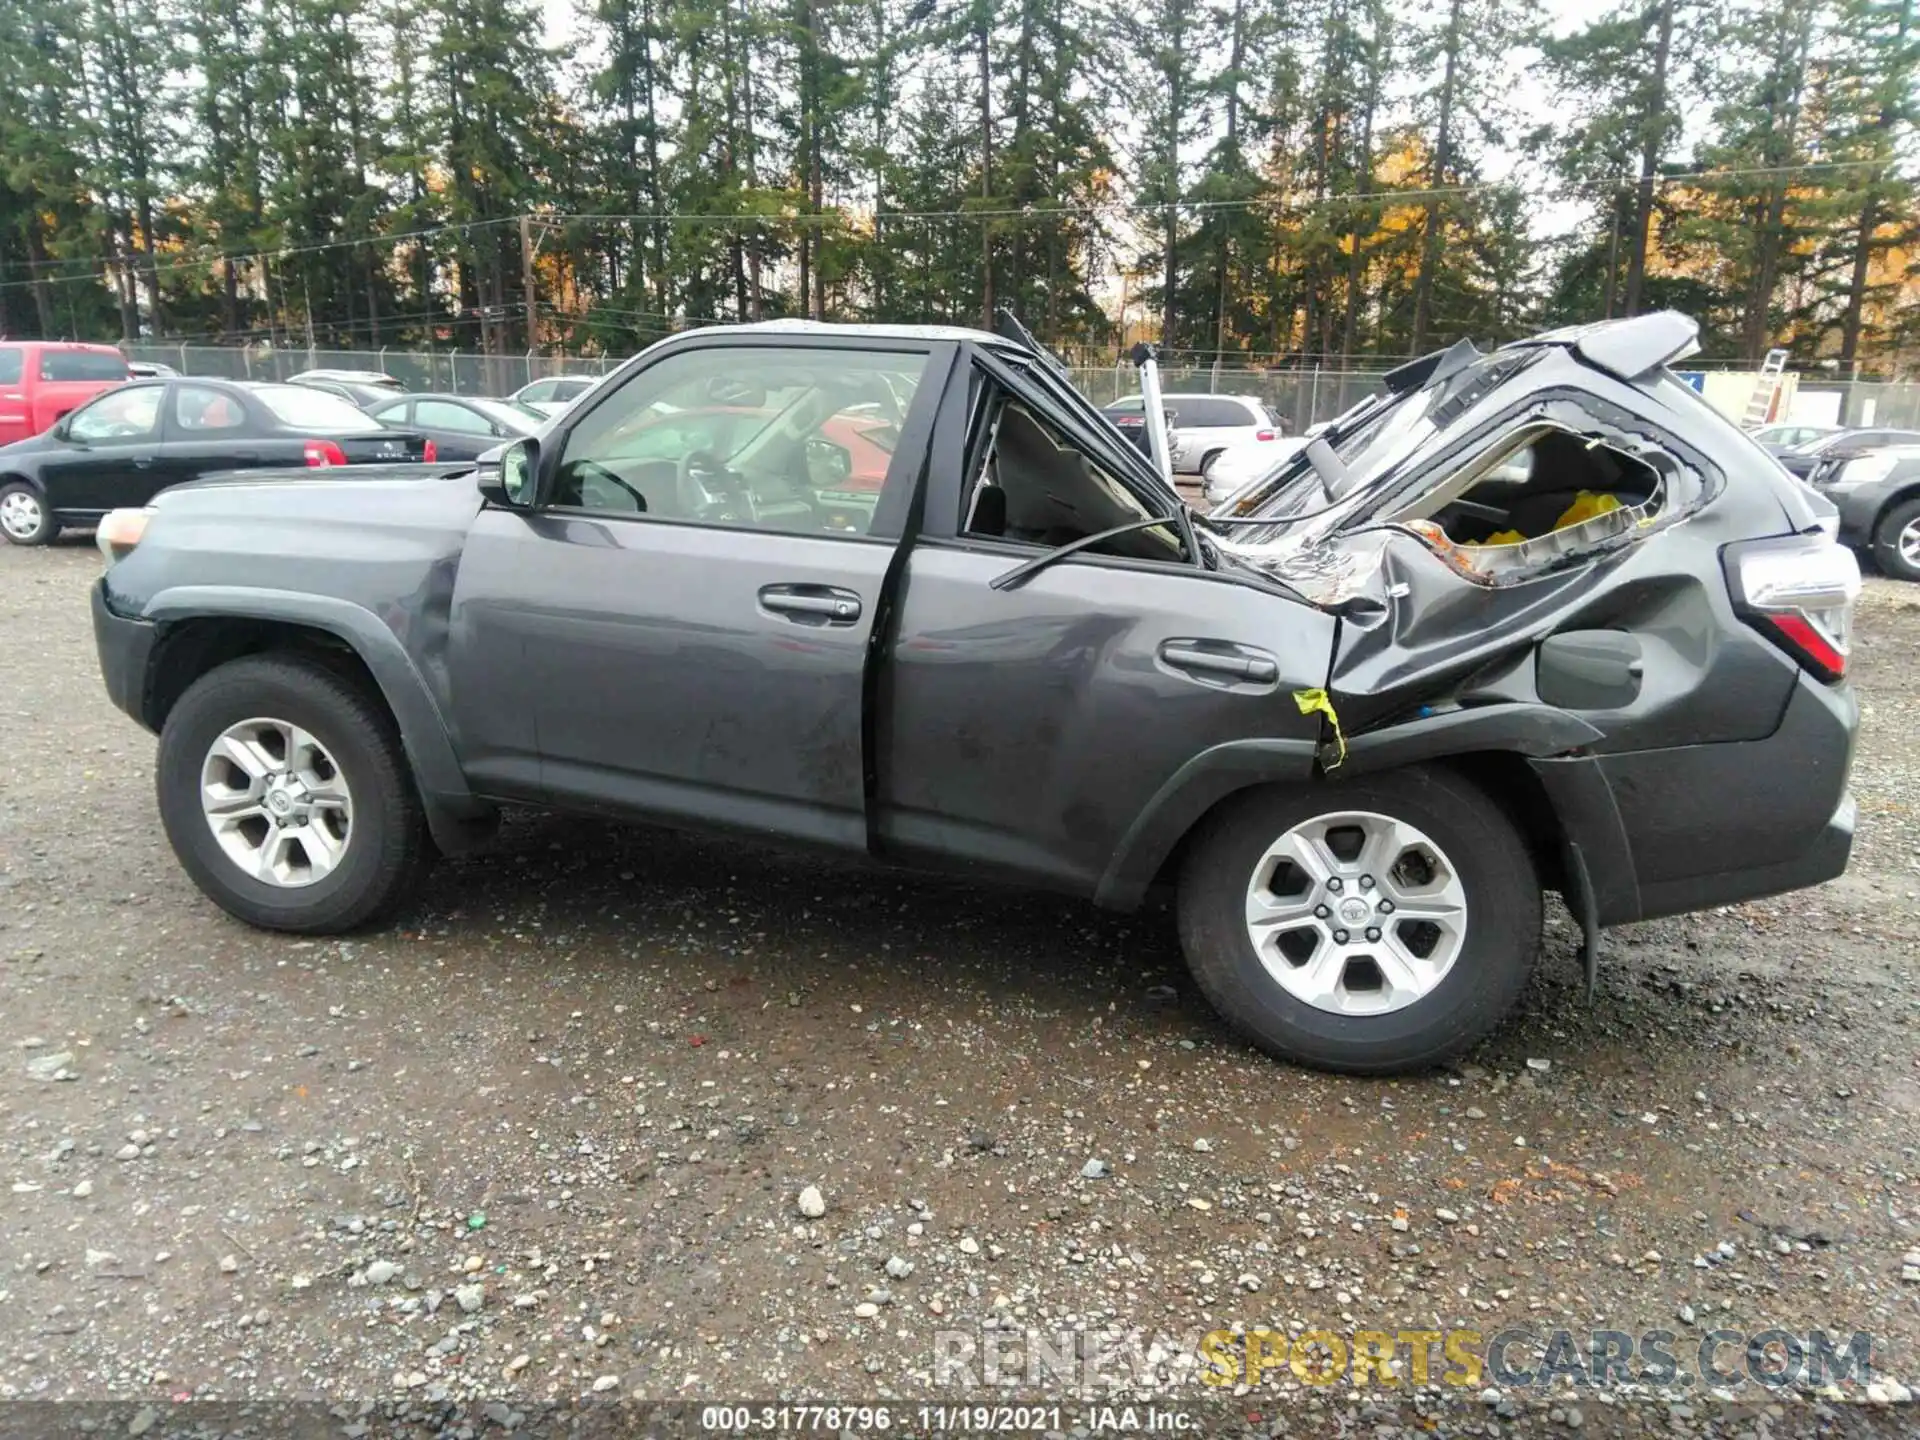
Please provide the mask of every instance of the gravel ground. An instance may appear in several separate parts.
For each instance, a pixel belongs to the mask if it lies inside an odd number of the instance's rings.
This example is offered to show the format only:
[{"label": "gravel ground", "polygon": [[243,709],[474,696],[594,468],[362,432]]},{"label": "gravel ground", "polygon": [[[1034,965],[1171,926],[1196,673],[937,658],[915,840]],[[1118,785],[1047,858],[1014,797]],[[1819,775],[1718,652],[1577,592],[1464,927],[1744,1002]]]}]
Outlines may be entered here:
[{"label": "gravel ground", "polygon": [[[1277,1066],[1235,1040],[1188,985],[1166,913],[1119,918],[1055,897],[993,892],[576,819],[516,818],[490,853],[443,866],[403,926],[345,941],[304,941],[245,930],[198,896],[166,849],[151,797],[152,739],[108,705],[96,673],[84,594],[99,565],[87,543],[0,551],[0,1015],[0,1396],[115,1402],[102,1424],[140,1435],[176,1401],[318,1397],[336,1406],[330,1434],[383,1424],[488,1430],[575,1398],[890,1400],[923,1431],[944,1427],[916,1401],[1062,1397],[1063,1382],[1018,1367],[1028,1331],[1120,1332],[1137,1340],[1120,1397],[1182,1404],[1204,1424],[1273,1433],[1915,1433],[1919,1428],[1920,1212],[1920,589],[1871,580],[1860,610],[1856,669],[1866,717],[1855,781],[1863,826],[1850,874],[1819,890],[1611,932],[1598,1000],[1586,1003],[1565,914],[1551,912],[1544,959],[1517,1019],[1453,1070],[1389,1083],[1336,1079]],[[1194,1340],[1213,1329],[1567,1331],[1669,1329],[1684,1373],[1709,1330],[1871,1333],[1879,1388],[1787,1389],[1440,1385],[1360,1388],[1273,1380],[1251,1395],[1203,1385]],[[1049,1429],[1086,1426],[1091,1381]]]}]

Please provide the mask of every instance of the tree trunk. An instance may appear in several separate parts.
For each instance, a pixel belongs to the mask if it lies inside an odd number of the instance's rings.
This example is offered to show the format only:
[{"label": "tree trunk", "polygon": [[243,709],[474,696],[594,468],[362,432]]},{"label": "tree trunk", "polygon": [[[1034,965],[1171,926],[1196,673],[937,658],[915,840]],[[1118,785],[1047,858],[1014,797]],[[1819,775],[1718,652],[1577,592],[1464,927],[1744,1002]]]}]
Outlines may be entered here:
[{"label": "tree trunk", "polygon": [[[1883,100],[1873,125],[1880,138],[1879,151],[1881,160],[1868,177],[1853,240],[1853,253],[1842,325],[1842,342],[1838,362],[1840,371],[1850,376],[1856,373],[1858,351],[1864,324],[1864,307],[1869,285],[1875,233],[1881,223],[1879,185],[1883,183],[1887,165],[1891,159],[1891,136],[1897,113],[1905,97]],[[1896,30],[1896,51],[1904,51],[1912,22],[1913,0],[1903,0]]]},{"label": "tree trunk", "polygon": [[[1240,73],[1245,57],[1245,0],[1234,0],[1229,51],[1229,81],[1226,102],[1225,146],[1229,161],[1237,167],[1239,163],[1239,99]],[[1231,223],[1224,214],[1218,217],[1216,257],[1216,289],[1214,307],[1214,357],[1216,364],[1227,349],[1231,264]]]},{"label": "tree trunk", "polygon": [[1794,5],[1801,5],[1796,25],[1783,33],[1783,53],[1776,55],[1775,73],[1789,89],[1783,115],[1771,120],[1764,158],[1772,173],[1767,177],[1767,198],[1756,241],[1756,258],[1749,293],[1746,346],[1749,362],[1757,367],[1771,343],[1771,305],[1784,238],[1782,231],[1789,181],[1784,171],[1796,148],[1813,16],[1812,7],[1803,0],[1788,0],[1788,15]]},{"label": "tree trunk", "polygon": [[1432,294],[1442,246],[1442,198],[1439,192],[1445,188],[1451,163],[1452,115],[1459,48],[1463,0],[1450,0],[1442,80],[1438,109],[1436,141],[1430,173],[1420,263],[1415,285],[1412,351],[1416,356],[1424,352],[1431,323]]},{"label": "tree trunk", "polygon": [[1161,344],[1171,349],[1175,338],[1177,306],[1176,301],[1177,273],[1178,207],[1180,196],[1180,168],[1179,141],[1184,104],[1186,0],[1168,0],[1170,59],[1167,73],[1168,93],[1168,129],[1166,137],[1166,247],[1164,261]]},{"label": "tree trunk", "polygon": [[42,271],[48,260],[42,228],[43,220],[39,215],[29,217],[25,237],[29,258],[33,292],[41,339],[55,338],[56,326],[50,286]]},{"label": "tree trunk", "polygon": [[1667,119],[1667,77],[1673,30],[1675,0],[1660,0],[1656,11],[1658,29],[1648,105],[1642,116],[1641,166],[1636,197],[1632,246],[1629,252],[1624,311],[1629,316],[1639,313],[1644,288],[1657,170],[1663,154]]},{"label": "tree trunk", "polygon": [[[991,208],[993,158],[990,27],[984,7],[977,9],[975,34],[978,58],[981,164],[981,191],[983,210]],[[983,215],[981,222],[982,327],[991,331],[994,324],[994,287],[991,222]]]}]

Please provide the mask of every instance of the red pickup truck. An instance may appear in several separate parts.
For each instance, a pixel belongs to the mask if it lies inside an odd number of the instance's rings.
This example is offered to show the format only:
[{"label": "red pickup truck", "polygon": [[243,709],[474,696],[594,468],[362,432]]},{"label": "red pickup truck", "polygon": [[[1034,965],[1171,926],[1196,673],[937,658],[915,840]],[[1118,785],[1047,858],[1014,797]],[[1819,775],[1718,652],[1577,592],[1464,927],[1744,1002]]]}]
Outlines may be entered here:
[{"label": "red pickup truck", "polygon": [[130,378],[127,363],[120,351],[111,346],[62,342],[0,342],[0,445],[39,435],[91,397]]}]

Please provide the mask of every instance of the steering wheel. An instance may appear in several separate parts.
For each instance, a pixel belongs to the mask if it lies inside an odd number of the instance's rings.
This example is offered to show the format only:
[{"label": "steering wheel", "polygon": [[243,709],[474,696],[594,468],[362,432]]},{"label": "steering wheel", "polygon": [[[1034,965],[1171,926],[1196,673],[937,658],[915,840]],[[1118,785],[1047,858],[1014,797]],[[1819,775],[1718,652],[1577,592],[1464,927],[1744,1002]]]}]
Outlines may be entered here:
[{"label": "steering wheel", "polygon": [[694,449],[683,455],[676,465],[676,499],[683,518],[739,518],[731,513],[734,500],[746,498],[747,493],[743,480],[728,469],[710,449]]},{"label": "steering wheel", "polygon": [[636,513],[647,513],[648,505],[644,495],[606,466],[596,461],[582,460],[576,462],[575,471],[580,483],[581,499],[584,504],[588,479],[603,481],[626,493],[634,501]]}]

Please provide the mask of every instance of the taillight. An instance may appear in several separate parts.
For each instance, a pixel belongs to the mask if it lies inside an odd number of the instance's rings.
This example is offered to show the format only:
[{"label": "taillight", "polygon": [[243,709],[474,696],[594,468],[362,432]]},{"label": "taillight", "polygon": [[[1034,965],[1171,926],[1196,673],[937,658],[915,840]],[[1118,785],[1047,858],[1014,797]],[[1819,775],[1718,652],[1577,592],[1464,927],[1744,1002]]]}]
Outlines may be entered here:
[{"label": "taillight", "polygon": [[427,438],[423,443],[422,458],[422,463],[434,463],[437,459],[437,447],[435,441],[431,438]]},{"label": "taillight", "polygon": [[314,439],[306,441],[303,450],[306,465],[315,468],[347,465],[347,457],[339,445],[331,440]]},{"label": "taillight", "polygon": [[1268,442],[1279,439],[1278,433],[1270,429],[1262,429],[1257,432],[1255,438],[1257,441]]},{"label": "taillight", "polygon": [[1737,611],[1814,674],[1829,682],[1843,678],[1848,664],[1853,603],[1862,588],[1859,567],[1853,552],[1821,534],[1754,542],[1728,547],[1725,558],[1728,580]]}]

